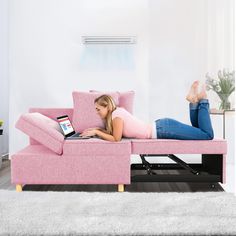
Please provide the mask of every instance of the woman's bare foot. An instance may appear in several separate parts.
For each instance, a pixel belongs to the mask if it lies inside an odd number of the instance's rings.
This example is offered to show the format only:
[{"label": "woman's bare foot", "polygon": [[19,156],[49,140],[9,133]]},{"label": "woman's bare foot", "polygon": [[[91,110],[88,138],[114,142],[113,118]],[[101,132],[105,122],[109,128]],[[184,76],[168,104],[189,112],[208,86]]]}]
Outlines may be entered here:
[{"label": "woman's bare foot", "polygon": [[202,86],[202,91],[201,89],[200,93],[197,94],[198,101],[202,99],[207,99],[206,86],[205,82]]},{"label": "woman's bare foot", "polygon": [[199,81],[194,81],[192,85],[191,86],[190,90],[187,96],[186,97],[187,101],[189,101],[191,103],[197,103],[198,101],[198,89]]}]

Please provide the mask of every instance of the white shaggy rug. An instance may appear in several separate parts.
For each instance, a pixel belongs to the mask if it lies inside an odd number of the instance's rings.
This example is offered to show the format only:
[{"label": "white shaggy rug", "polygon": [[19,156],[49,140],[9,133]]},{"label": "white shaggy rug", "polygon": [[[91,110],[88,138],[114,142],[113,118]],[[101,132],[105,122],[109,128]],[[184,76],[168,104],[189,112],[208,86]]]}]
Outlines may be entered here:
[{"label": "white shaggy rug", "polygon": [[19,193],[14,191],[0,190],[0,235],[109,235],[236,235],[236,197],[231,193],[222,192],[166,193],[150,193],[112,192],[108,193],[100,192],[35,192],[27,191]]}]

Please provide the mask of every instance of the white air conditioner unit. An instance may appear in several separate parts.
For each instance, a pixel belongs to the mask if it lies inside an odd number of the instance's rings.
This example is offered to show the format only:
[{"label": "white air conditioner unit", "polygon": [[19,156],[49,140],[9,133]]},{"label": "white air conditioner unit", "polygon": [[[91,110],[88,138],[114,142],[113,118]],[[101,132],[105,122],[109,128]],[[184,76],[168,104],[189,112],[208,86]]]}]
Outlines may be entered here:
[{"label": "white air conditioner unit", "polygon": [[82,36],[82,40],[84,44],[132,44],[136,43],[136,37],[134,36]]}]

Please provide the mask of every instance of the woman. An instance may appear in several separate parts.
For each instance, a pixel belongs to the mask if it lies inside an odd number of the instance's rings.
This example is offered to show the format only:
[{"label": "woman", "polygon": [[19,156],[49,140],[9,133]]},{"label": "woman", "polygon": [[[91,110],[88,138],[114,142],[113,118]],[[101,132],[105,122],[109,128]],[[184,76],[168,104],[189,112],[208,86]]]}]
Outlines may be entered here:
[{"label": "woman", "polygon": [[189,93],[185,98],[190,102],[189,104],[191,125],[184,124],[176,120],[168,118],[164,118],[156,120],[153,125],[145,123],[131,114],[123,108],[116,106],[110,95],[103,95],[95,99],[94,103],[97,114],[105,121],[105,129],[96,128],[92,128],[84,130],[81,136],[92,136],[96,135],[105,140],[112,141],[120,141],[122,137],[146,139],[150,138],[167,139],[196,140],[211,140],[214,136],[209,113],[209,104],[206,92],[205,85],[203,85],[200,94],[198,91],[199,81],[195,81],[192,85]]}]

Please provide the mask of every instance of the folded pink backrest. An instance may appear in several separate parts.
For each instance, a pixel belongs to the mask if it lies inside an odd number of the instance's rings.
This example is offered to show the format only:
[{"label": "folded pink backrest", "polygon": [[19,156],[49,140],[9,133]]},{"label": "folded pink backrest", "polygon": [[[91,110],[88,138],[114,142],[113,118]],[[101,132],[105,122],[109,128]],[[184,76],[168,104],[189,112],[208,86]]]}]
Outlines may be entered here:
[{"label": "folded pink backrest", "polygon": [[42,144],[46,147],[58,154],[62,154],[64,141],[64,136],[61,132],[60,126],[59,125],[56,121],[45,116],[40,113],[36,112],[32,113],[30,113],[22,114],[18,120],[15,126],[15,127],[19,129],[26,134],[31,137],[35,140]]},{"label": "folded pink backrest", "polygon": [[[67,114],[72,122],[73,112],[73,108],[30,108],[29,111],[30,113],[34,112],[38,112],[56,121],[56,117],[62,116]],[[41,144],[35,140],[31,137],[29,137],[29,140],[30,144],[34,145],[37,144]]]}]

